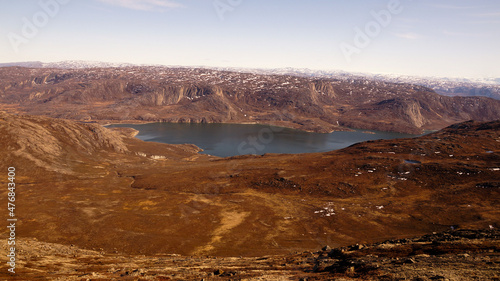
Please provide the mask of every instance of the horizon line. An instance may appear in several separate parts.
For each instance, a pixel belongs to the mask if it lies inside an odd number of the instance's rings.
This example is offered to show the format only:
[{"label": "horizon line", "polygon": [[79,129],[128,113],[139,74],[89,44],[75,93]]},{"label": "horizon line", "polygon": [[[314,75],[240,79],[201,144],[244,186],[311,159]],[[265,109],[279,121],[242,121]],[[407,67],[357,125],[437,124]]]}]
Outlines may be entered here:
[{"label": "horizon line", "polygon": [[[260,70],[265,71],[280,70],[284,70],[288,69],[298,71],[303,71],[302,75],[307,73],[304,72],[329,72],[326,74],[342,74],[340,73],[362,76],[385,76],[389,79],[389,76],[397,76],[392,78],[405,78],[434,79],[471,80],[477,82],[479,82],[474,80],[491,79],[496,80],[500,78],[495,76],[471,77],[445,76],[428,76],[398,73],[376,72],[350,71],[338,69],[322,69],[303,67],[295,67],[291,66],[281,67],[249,67],[233,66],[187,65],[161,64],[141,63],[119,62],[115,62],[92,60],[72,60],[46,61],[33,60],[29,61],[22,61],[0,62],[0,67],[6,67],[1,65],[34,63],[49,64],[53,64],[74,62],[117,65],[113,67],[122,67],[118,65],[139,66],[144,67],[151,66],[172,68],[176,67],[181,68],[191,68],[214,69],[243,70]],[[98,68],[96,67],[86,67],[89,68]],[[67,68],[70,69],[78,69],[76,68]],[[495,83],[500,85],[498,81]]]}]

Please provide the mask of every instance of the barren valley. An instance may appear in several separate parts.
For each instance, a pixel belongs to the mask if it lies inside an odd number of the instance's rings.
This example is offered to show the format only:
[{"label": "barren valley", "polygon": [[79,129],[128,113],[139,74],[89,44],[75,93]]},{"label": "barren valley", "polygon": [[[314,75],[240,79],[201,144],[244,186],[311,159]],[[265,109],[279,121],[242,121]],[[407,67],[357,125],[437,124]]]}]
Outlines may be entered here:
[{"label": "barren valley", "polygon": [[[191,145],[173,145],[143,142],[132,137],[135,133],[129,129],[107,129],[95,124],[86,124],[60,119],[2,113],[0,117],[2,152],[2,171],[11,166],[17,167],[18,225],[21,249],[18,275],[32,278],[68,280],[82,278],[93,280],[107,280],[124,276],[130,280],[142,280],[147,271],[127,271],[133,256],[140,256],[131,270],[139,270],[142,264],[181,264],[188,267],[197,260],[200,265],[213,260],[206,257],[248,257],[240,259],[223,258],[203,268],[202,275],[224,267],[225,273],[234,266],[253,267],[259,264],[268,270],[248,275],[206,275],[211,278],[232,279],[257,278],[268,280],[265,275],[280,276],[273,270],[284,259],[310,260],[306,265],[294,265],[288,276],[308,276],[331,280],[336,273],[350,279],[363,272],[354,265],[343,271],[313,269],[318,257],[305,252],[318,250],[327,245],[333,248],[407,238],[454,229],[496,229],[499,225],[498,195],[500,159],[498,153],[500,146],[499,122],[465,122],[419,138],[365,142],[337,151],[315,154],[244,156],[221,158],[198,154],[199,149]],[[489,263],[479,279],[499,277],[491,272],[498,270],[498,235],[487,235],[477,257],[486,263],[485,250]],[[199,276],[162,269],[145,280],[197,280]],[[463,250],[445,251],[435,258],[446,258],[445,254],[476,253],[465,246]],[[100,267],[83,266],[84,259],[99,260]],[[440,274],[460,274],[452,266]],[[45,255],[56,260],[54,267],[48,265]],[[391,273],[388,280],[399,280],[398,273]],[[74,271],[63,265],[75,263]],[[269,260],[272,265],[262,265],[262,260]],[[5,229],[1,236],[8,237]],[[165,257],[173,254],[182,256]]]},{"label": "barren valley", "polygon": [[[113,68],[75,69],[0,67],[0,170],[7,172],[9,167],[15,167],[17,275],[10,275],[4,262],[0,276],[6,280],[437,280],[499,280],[499,260],[500,101],[483,97],[444,97],[426,87],[358,78],[353,80],[282,75],[269,75],[202,69],[130,66]],[[137,122],[248,123],[271,124],[321,133],[354,128],[413,133],[438,130],[420,137],[362,142],[340,150],[319,153],[244,155],[222,158],[198,153],[201,149],[191,144],[176,145],[141,141],[134,137],[138,132],[129,128],[104,128],[101,124]],[[10,250],[8,246],[9,230],[3,227],[1,256],[5,258]],[[0,195],[8,199],[8,180],[3,178]]]}]

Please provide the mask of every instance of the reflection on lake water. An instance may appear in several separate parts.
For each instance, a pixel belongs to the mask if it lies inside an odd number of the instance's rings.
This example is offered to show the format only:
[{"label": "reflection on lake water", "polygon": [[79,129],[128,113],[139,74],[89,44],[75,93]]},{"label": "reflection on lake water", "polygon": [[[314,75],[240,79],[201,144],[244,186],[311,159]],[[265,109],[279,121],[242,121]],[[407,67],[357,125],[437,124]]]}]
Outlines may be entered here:
[{"label": "reflection on lake water", "polygon": [[166,123],[152,123],[148,124],[115,124],[108,127],[129,127],[140,131],[136,137],[142,140],[147,141],[176,144],[183,144],[187,143],[194,144],[203,149],[203,153],[223,157],[247,154],[283,153],[300,153],[323,152],[344,148],[358,142],[381,139],[389,139],[415,137],[415,135],[387,132],[357,130],[350,132],[335,132],[328,134],[305,132],[287,128],[250,124],[188,124]]}]

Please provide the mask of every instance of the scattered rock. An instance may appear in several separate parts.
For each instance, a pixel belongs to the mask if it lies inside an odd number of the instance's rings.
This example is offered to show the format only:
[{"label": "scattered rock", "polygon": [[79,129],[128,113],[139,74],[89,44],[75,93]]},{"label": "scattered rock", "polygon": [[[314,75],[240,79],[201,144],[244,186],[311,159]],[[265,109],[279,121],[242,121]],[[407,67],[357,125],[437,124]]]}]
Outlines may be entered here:
[{"label": "scattered rock", "polygon": [[351,246],[349,249],[353,251],[358,250],[360,250],[364,248],[364,245],[358,244],[354,244],[356,245]]},{"label": "scattered rock", "polygon": [[345,258],[344,250],[339,248],[335,248],[337,249],[333,249],[329,252],[328,257],[333,258],[341,259]]},{"label": "scattered rock", "polygon": [[224,274],[224,271],[220,269],[218,269],[213,272],[215,276],[220,276]]},{"label": "scattered rock", "polygon": [[409,258],[405,260],[404,263],[408,264],[412,264],[416,263],[415,259],[411,258]]}]

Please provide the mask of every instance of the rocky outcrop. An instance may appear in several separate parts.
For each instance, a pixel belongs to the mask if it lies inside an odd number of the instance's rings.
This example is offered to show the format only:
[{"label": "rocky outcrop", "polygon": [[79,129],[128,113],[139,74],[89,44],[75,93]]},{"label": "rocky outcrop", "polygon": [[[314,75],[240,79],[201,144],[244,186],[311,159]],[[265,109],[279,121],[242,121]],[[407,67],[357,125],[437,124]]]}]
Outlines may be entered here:
[{"label": "rocky outcrop", "polygon": [[[71,245],[49,243],[30,238],[20,239],[16,246],[23,255],[23,260],[29,261],[29,266],[20,263],[18,274],[26,280],[43,278],[47,280],[75,280],[99,278],[109,280],[120,279],[169,280],[171,275],[183,280],[261,280],[278,281],[286,278],[294,280],[468,280],[472,276],[479,280],[497,280],[500,234],[497,229],[489,230],[460,230],[403,239],[396,239],[368,245],[356,244],[350,246],[332,249],[326,246],[319,250],[291,253],[283,255],[248,257],[200,257],[172,255],[142,255],[132,256],[93,250],[87,250]],[[4,241],[1,251],[7,255],[7,241]],[[48,271],[45,262],[48,258],[53,264]],[[72,271],[68,271],[67,264],[71,264]]]}]

